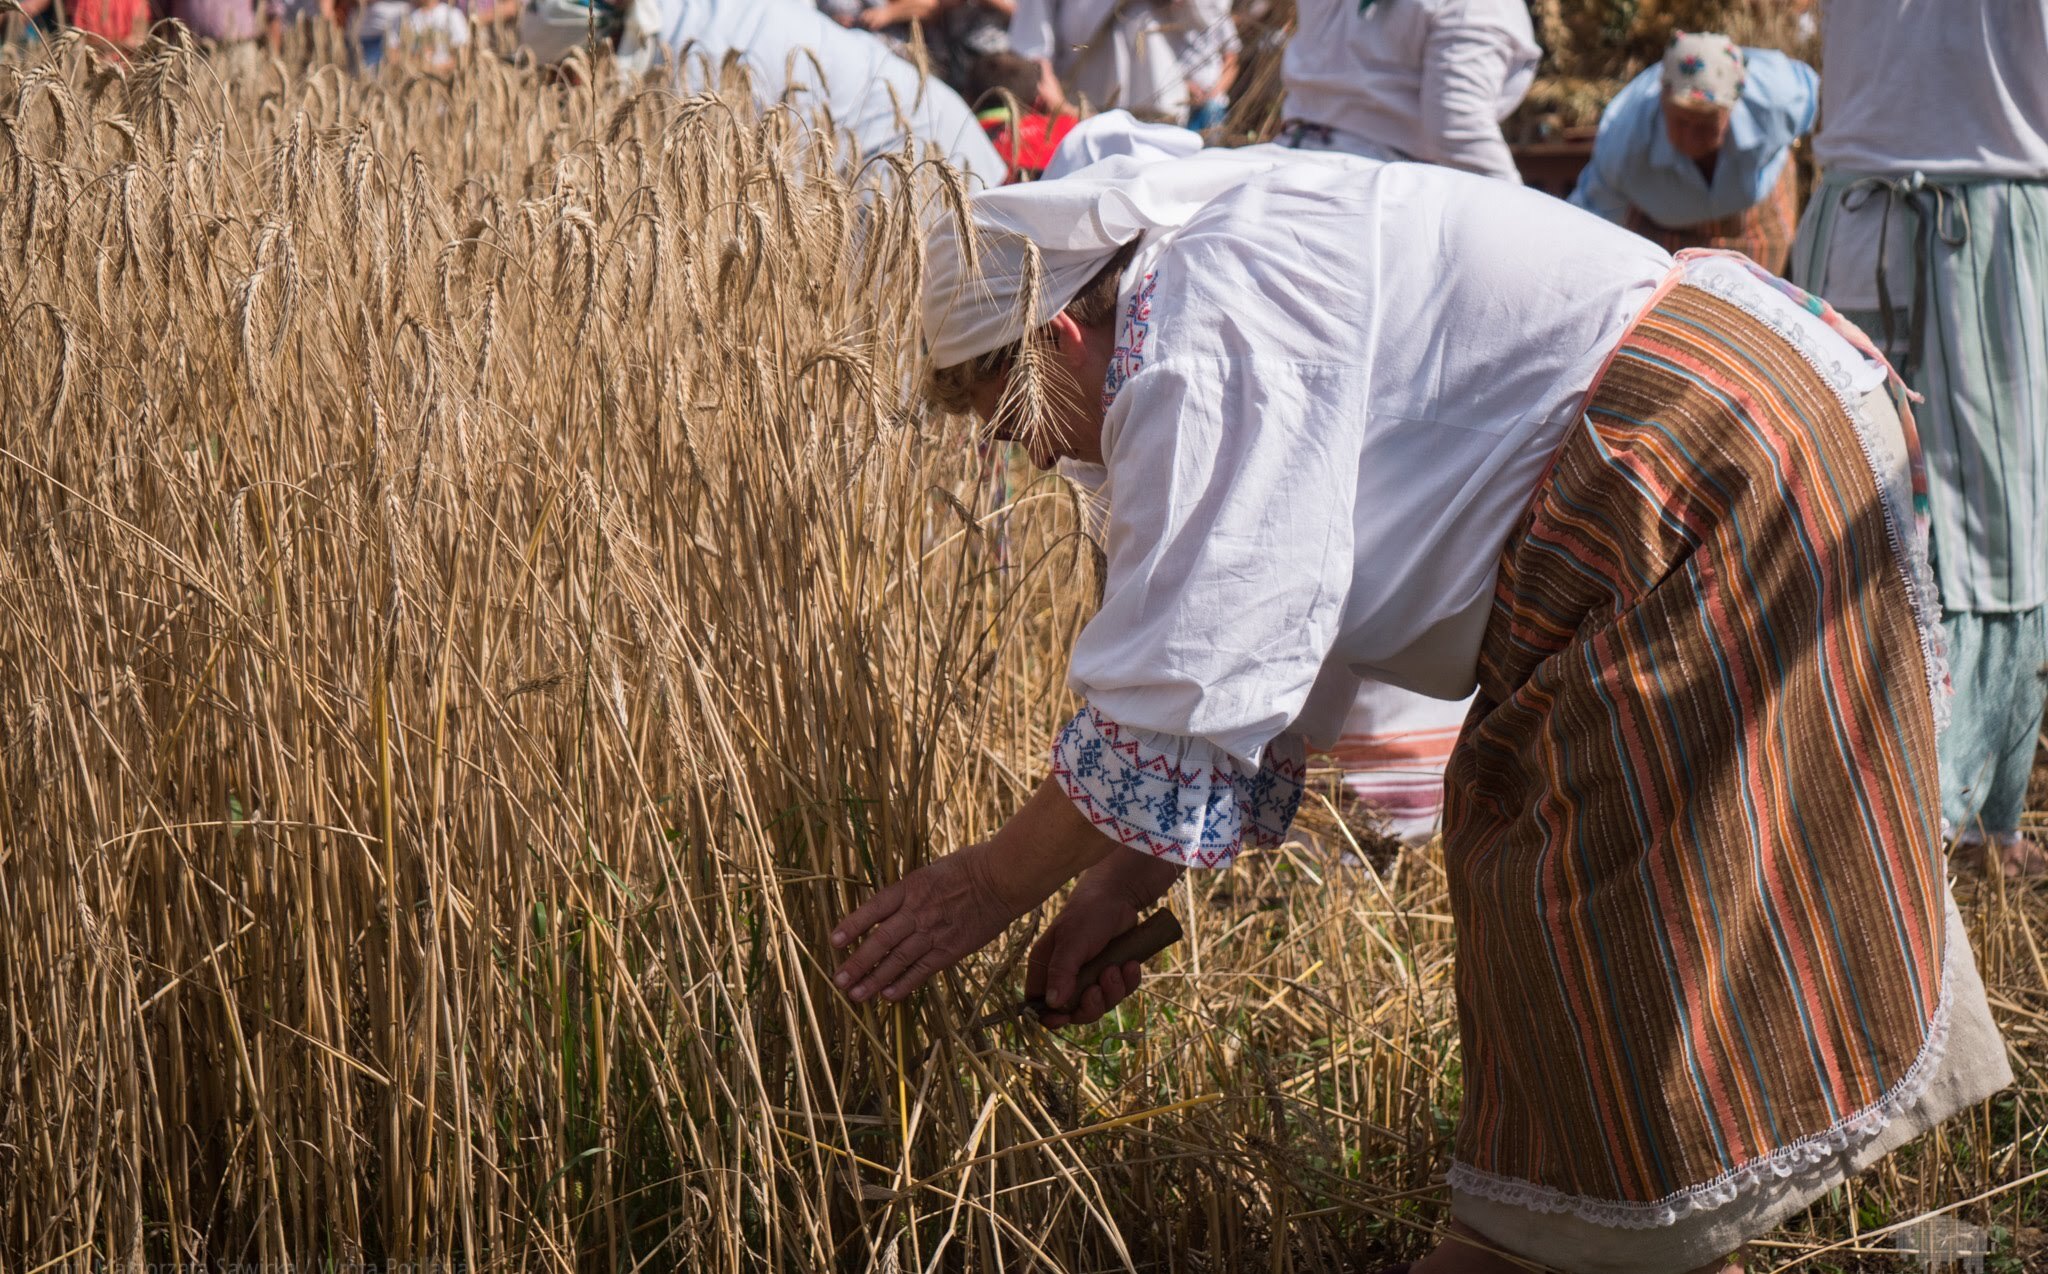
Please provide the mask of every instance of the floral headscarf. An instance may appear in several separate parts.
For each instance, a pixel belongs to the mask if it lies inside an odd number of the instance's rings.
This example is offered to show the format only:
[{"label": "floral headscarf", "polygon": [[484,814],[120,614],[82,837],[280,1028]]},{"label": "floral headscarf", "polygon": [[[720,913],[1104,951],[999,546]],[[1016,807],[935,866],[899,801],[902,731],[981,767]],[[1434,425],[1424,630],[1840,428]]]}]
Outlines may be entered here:
[{"label": "floral headscarf", "polygon": [[1731,109],[1739,102],[1748,74],[1746,55],[1729,37],[1719,34],[1699,34],[1674,31],[1662,63],[1662,83],[1666,99],[1685,107]]}]

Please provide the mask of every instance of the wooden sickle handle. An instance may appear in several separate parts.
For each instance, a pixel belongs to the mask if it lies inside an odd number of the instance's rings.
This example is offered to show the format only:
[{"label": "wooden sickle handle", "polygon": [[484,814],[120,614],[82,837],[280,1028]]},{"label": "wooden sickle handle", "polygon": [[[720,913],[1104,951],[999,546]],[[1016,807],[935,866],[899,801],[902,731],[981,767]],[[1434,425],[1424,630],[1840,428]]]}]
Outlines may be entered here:
[{"label": "wooden sickle handle", "polygon": [[[1137,925],[1112,939],[1101,952],[1085,964],[1077,976],[1074,990],[1077,997],[1096,983],[1105,970],[1134,960],[1143,961],[1166,949],[1184,936],[1182,927],[1170,909],[1162,907]],[[1032,999],[1027,1006],[1040,1015],[1052,1010],[1042,999]]]}]

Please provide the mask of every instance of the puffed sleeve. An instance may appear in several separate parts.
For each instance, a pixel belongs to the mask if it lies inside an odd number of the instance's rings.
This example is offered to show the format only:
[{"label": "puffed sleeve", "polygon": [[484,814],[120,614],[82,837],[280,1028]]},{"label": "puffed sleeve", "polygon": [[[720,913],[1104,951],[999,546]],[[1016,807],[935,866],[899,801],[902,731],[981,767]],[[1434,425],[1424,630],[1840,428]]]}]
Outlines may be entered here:
[{"label": "puffed sleeve", "polygon": [[1629,207],[1628,202],[1605,179],[1597,150],[1583,170],[1569,200],[1573,205],[1591,212],[1617,224],[1625,223]]},{"label": "puffed sleeve", "polygon": [[1751,76],[1742,99],[1755,112],[1766,148],[1775,151],[1789,145],[1810,132],[1816,120],[1819,102],[1819,76],[1810,65],[1775,50],[1759,49],[1747,51]]},{"label": "puffed sleeve", "polygon": [[1363,375],[1356,367],[1245,356],[1239,358],[1168,361],[1145,367],[1122,384],[1106,416],[1104,439],[1108,470],[1107,575],[1102,606],[1076,639],[1069,683],[1101,715],[1123,728],[1207,742],[1248,772],[1257,772],[1267,746],[1296,721],[1338,637],[1354,574],[1354,516],[1365,415]]},{"label": "puffed sleeve", "polygon": [[1519,183],[1520,178],[1501,128],[1502,101],[1510,78],[1521,68],[1521,54],[1513,35],[1488,22],[1469,20],[1453,12],[1438,15],[1426,43],[1421,96],[1421,123],[1418,159]]},{"label": "puffed sleeve", "polygon": [[1611,102],[1603,113],[1592,153],[1569,199],[1572,204],[1618,224],[1626,223],[1631,201],[1617,188],[1617,180],[1610,176],[1610,170],[1626,171],[1629,164],[1638,160],[1631,152],[1642,140],[1633,125],[1632,113],[1640,108],[1636,82],[1630,84]]},{"label": "puffed sleeve", "polygon": [[1053,748],[1051,772],[1055,781],[1097,829],[1126,847],[1192,868],[1224,868],[1247,846],[1276,846],[1283,841],[1301,801],[1306,768],[1302,736],[1285,734],[1267,746],[1257,766],[1243,764],[1207,740],[1148,731],[1118,723],[1092,704],[1082,706],[1061,733]]},{"label": "puffed sleeve", "polygon": [[1075,648],[1072,684],[1087,700],[1054,743],[1050,770],[1064,792],[1101,832],[1127,847],[1195,869],[1226,867],[1244,847],[1281,844],[1301,801],[1306,768],[1305,703],[1317,676],[1330,680],[1324,661],[1350,577],[1351,476],[1356,474],[1356,439],[1341,449],[1313,438],[1309,407],[1321,400],[1327,420],[1351,387],[1349,374],[1324,368],[1201,362],[1143,370],[1125,349],[1106,426],[1114,453],[1109,467],[1062,465],[1069,477],[1106,497],[1108,573],[1104,604]]}]

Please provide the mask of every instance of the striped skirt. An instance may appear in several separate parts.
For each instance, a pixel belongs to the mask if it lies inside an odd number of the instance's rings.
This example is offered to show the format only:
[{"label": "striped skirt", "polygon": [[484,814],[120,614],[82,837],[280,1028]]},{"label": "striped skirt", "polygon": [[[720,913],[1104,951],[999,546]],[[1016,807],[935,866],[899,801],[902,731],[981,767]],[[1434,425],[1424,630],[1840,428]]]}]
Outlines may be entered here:
[{"label": "striped skirt", "polygon": [[1799,222],[1798,164],[1788,157],[1779,180],[1761,201],[1740,213],[1688,227],[1668,227],[1654,221],[1634,207],[1630,209],[1625,228],[1675,253],[1690,248],[1741,252],[1774,274],[1783,274],[1789,262]]},{"label": "striped skirt", "polygon": [[1460,946],[1457,976],[1466,1091],[1450,1184],[1461,1193],[1620,1227],[1665,1227],[1879,1129],[1924,1090],[1945,1022],[1945,898],[1930,663],[1901,549],[1915,535],[1874,475],[1881,466],[1838,392],[1795,348],[1747,310],[1698,287],[1679,286],[1648,312],[1623,344],[1505,554],[1479,665],[1479,694],[1448,772],[1445,847]]}]

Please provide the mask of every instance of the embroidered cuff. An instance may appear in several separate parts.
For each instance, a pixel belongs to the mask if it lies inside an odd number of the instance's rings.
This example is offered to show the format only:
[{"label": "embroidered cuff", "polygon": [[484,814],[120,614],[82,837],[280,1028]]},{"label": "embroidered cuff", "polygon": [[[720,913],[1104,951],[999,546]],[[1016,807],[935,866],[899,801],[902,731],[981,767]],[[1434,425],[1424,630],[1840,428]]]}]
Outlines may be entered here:
[{"label": "embroidered cuff", "polygon": [[1276,846],[1284,839],[1301,801],[1306,768],[1304,743],[1298,735],[1282,736],[1267,747],[1260,769],[1251,773],[1206,740],[1156,733],[1121,726],[1085,704],[1060,734],[1052,752],[1052,773],[1062,788],[1097,828],[1125,845],[1188,867],[1226,867],[1244,845]]}]

